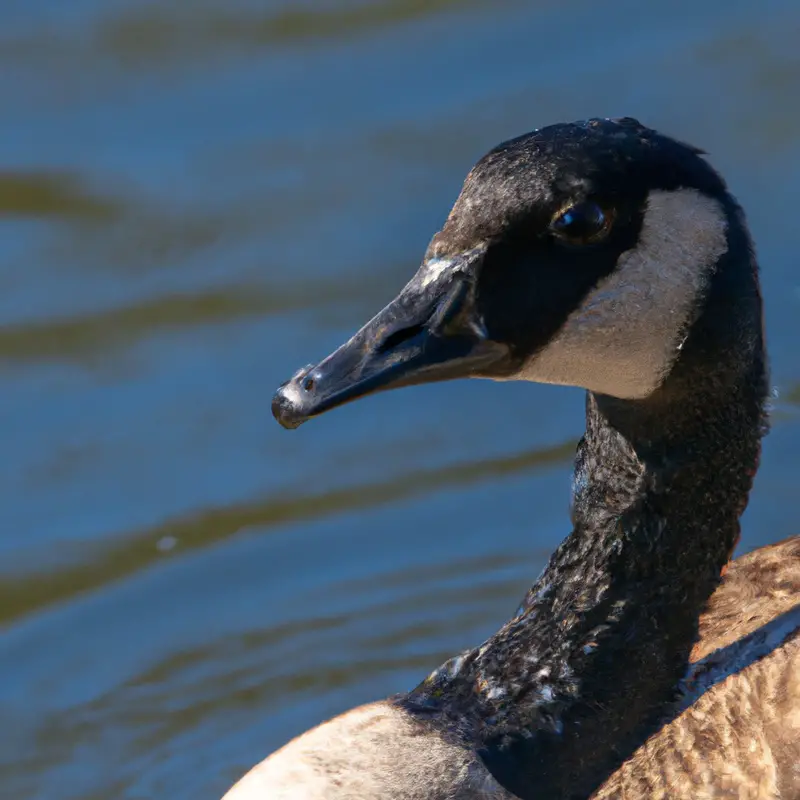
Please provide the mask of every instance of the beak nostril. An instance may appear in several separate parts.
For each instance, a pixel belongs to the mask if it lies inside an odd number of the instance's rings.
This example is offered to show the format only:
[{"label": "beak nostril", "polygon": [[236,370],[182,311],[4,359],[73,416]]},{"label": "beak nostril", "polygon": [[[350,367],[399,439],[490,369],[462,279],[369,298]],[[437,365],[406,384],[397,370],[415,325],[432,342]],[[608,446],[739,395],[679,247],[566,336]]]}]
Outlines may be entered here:
[{"label": "beak nostril", "polygon": [[424,330],[424,325],[418,324],[398,330],[388,336],[377,348],[377,352],[381,354],[385,353],[413,338]]}]

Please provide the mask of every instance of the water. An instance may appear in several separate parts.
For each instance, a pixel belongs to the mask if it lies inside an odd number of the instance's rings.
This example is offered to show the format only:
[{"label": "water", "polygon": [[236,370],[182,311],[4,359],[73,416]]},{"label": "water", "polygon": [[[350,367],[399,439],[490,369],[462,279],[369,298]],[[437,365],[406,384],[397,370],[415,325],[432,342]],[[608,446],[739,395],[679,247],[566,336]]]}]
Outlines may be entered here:
[{"label": "water", "polygon": [[795,251],[800,153],[798,26],[800,10],[795,0],[766,2],[488,2],[196,0],[5,0],[0,45],[0,407],[3,437],[0,561],[0,796],[45,799],[216,798],[244,770],[297,732],[352,705],[410,687],[451,654],[482,640],[507,617],[568,527],[569,459],[582,423],[582,395],[576,390],[473,382],[422,387],[371,398],[287,434],[269,415],[271,393],[295,368],[326,353],[396,291],[412,273],[472,162],[497,141],[556,120],[629,114],[706,148],[747,209],[761,257],[775,385],[780,393],[743,536],[743,551],[799,531],[795,497],[800,474],[800,370],[796,353],[800,291]]}]

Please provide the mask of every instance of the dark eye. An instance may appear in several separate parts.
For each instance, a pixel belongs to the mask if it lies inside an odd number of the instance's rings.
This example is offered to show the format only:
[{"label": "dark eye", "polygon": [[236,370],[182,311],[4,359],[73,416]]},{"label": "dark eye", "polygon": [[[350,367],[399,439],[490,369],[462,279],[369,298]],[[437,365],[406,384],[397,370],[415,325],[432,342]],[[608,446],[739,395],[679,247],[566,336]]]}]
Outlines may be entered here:
[{"label": "dark eye", "polygon": [[605,236],[610,229],[613,218],[613,214],[609,211],[605,211],[596,203],[588,201],[573,205],[560,212],[551,223],[551,229],[557,237],[571,244],[586,244],[597,241]]}]

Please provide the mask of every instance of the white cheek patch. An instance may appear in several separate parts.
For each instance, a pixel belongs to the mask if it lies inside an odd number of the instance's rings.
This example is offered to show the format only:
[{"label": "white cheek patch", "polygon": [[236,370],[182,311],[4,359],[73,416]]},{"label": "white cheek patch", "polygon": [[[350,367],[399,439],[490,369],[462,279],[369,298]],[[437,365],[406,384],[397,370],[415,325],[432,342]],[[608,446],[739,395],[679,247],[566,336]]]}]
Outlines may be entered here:
[{"label": "white cheek patch", "polygon": [[654,191],[649,195],[638,246],[621,255],[615,270],[590,293],[545,348],[527,362],[512,379],[586,387],[591,391],[623,398],[640,398],[648,395],[659,386],[671,368],[701,303],[718,260],[727,250],[727,223],[723,209],[718,202],[694,190],[683,189],[674,191]]}]

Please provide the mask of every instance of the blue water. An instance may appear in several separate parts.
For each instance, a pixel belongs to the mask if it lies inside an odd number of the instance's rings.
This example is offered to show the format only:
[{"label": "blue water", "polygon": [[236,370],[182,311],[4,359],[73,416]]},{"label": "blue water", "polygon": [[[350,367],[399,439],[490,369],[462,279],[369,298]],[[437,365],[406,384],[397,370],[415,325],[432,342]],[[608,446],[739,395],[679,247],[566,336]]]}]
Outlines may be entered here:
[{"label": "blue water", "polygon": [[626,114],[704,147],[747,209],[761,258],[776,399],[773,428],[745,522],[742,551],[799,532],[795,489],[800,483],[800,368],[797,357],[800,287],[795,250],[800,159],[800,60],[796,45],[800,8],[794,0],[764,2],[550,2],[175,0],[4,0],[0,45],[0,410],[4,455],[0,465],[0,797],[70,800],[215,798],[250,765],[306,727],[355,704],[411,687],[448,656],[480,641],[508,617],[568,526],[571,451],[582,426],[583,397],[576,389],[471,382],[420,387],[370,398],[287,434],[268,413],[272,390],[298,367],[325,354],[393,295],[414,270],[474,160],[500,140],[557,120]]}]

